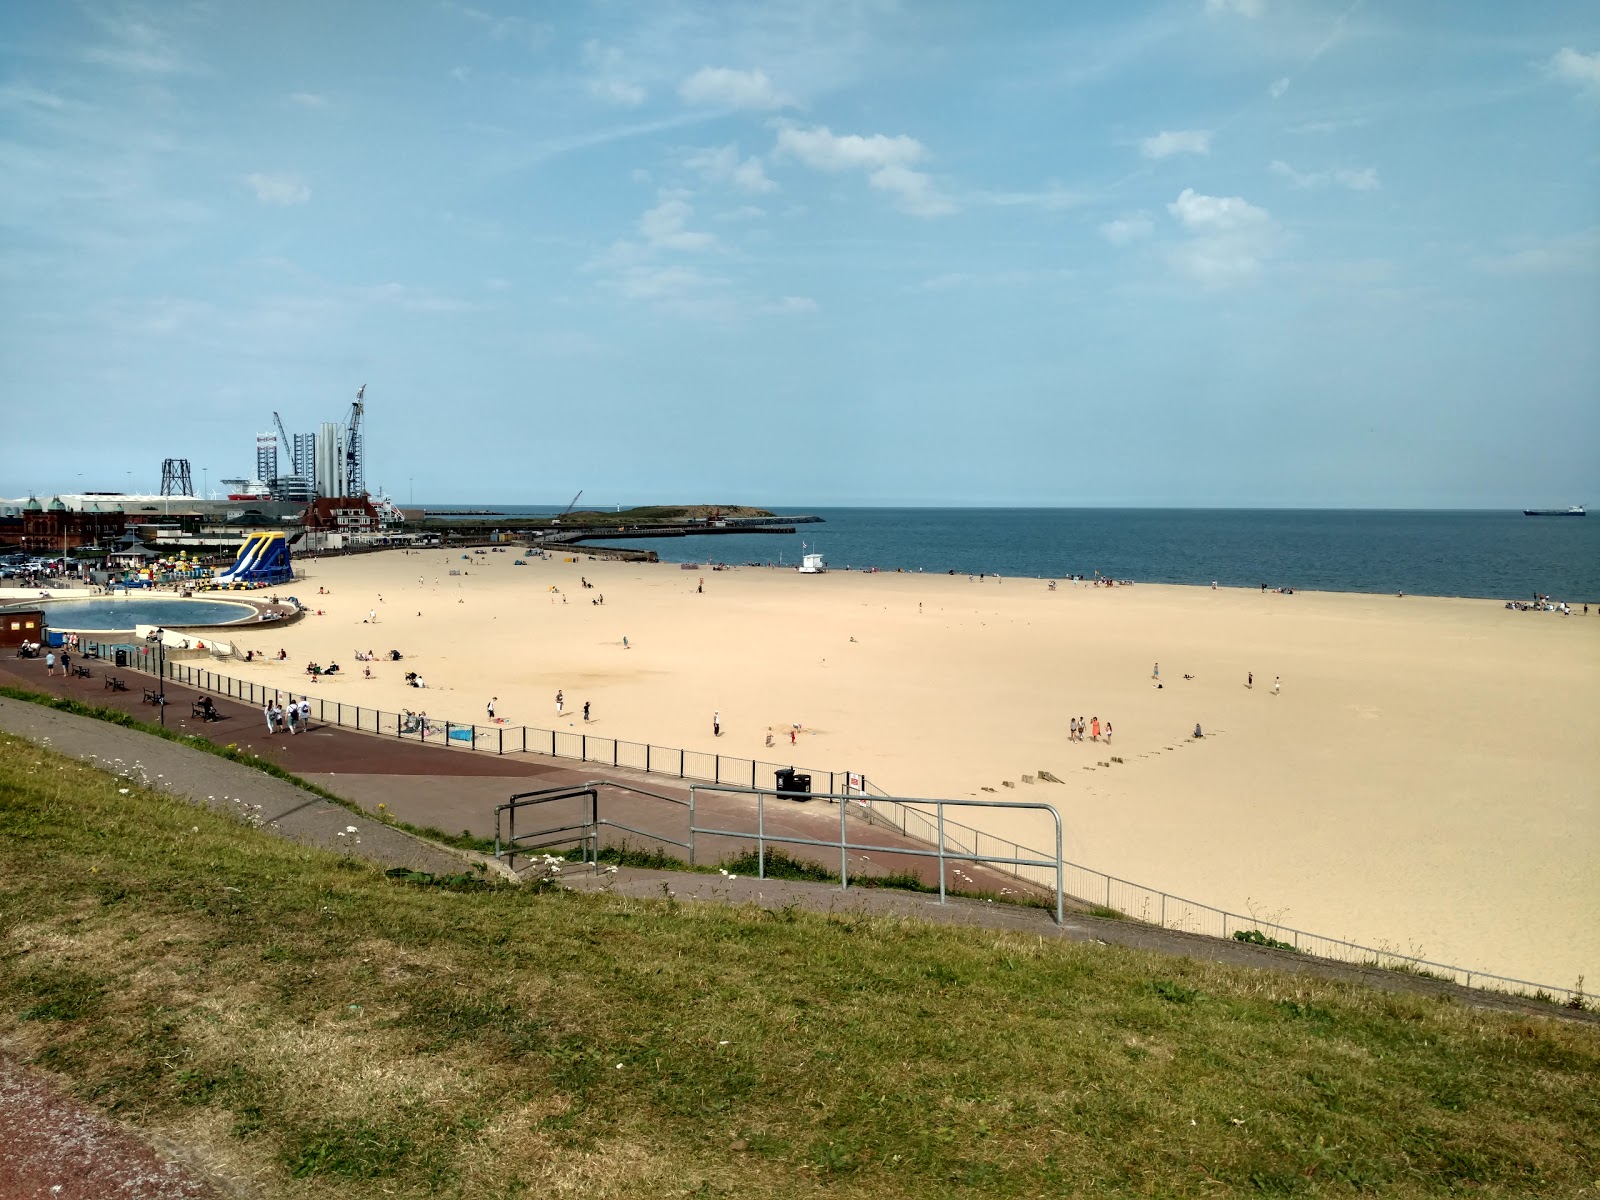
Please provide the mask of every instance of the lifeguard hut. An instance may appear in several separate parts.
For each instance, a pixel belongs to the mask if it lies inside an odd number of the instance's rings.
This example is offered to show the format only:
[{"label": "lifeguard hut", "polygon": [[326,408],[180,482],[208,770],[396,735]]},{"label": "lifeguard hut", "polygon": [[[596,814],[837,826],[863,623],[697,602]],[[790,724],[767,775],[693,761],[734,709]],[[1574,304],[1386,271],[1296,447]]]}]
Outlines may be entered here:
[{"label": "lifeguard hut", "polygon": [[797,573],[812,574],[824,573],[826,567],[821,553],[807,553],[802,556],[802,563],[797,569]]}]

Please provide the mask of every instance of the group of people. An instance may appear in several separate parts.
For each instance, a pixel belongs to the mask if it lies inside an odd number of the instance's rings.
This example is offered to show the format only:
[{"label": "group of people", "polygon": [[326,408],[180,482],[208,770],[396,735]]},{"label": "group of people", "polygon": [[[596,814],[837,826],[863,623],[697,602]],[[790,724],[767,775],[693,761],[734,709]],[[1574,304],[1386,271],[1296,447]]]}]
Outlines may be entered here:
[{"label": "group of people", "polygon": [[1099,743],[1104,737],[1104,742],[1109,745],[1112,741],[1113,729],[1111,722],[1107,720],[1103,725],[1098,716],[1093,717],[1086,723],[1084,718],[1080,716],[1069,719],[1069,741],[1082,742],[1087,734],[1090,740]]},{"label": "group of people", "polygon": [[269,735],[286,730],[293,735],[309,728],[311,717],[311,707],[308,699],[303,697],[298,701],[291,695],[286,704],[280,705],[276,699],[267,702],[263,708],[263,714],[266,720]]}]

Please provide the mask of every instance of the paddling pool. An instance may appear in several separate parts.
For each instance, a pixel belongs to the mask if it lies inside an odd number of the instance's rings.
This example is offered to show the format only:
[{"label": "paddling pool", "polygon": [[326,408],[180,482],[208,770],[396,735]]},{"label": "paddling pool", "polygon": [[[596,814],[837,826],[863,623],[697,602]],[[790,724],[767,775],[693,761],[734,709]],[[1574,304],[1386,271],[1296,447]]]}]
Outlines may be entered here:
[{"label": "paddling pool", "polygon": [[131,631],[138,625],[173,627],[215,626],[254,621],[258,610],[247,604],[209,600],[195,600],[167,597],[130,596],[126,597],[99,597],[81,600],[44,600],[26,607],[42,609],[46,614],[46,625],[53,630],[84,631]]}]

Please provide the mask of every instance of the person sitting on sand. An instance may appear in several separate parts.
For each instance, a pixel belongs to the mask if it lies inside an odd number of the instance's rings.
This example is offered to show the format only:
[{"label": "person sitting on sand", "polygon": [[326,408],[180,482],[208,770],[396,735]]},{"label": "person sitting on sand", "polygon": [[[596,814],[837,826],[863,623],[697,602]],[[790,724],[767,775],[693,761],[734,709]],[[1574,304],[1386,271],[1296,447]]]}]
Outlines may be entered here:
[{"label": "person sitting on sand", "polygon": [[1193,738],[1200,739],[1204,737],[1201,724],[1197,722],[1193,734]]}]

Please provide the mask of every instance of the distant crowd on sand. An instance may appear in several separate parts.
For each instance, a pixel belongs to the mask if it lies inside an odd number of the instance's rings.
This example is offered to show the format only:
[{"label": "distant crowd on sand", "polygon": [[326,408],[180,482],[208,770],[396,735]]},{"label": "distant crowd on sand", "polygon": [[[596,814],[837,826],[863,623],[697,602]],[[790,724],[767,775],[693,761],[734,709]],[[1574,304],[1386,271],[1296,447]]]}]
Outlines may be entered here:
[{"label": "distant crowd on sand", "polygon": [[[1573,616],[1573,611],[1569,603],[1564,601],[1558,602],[1553,600],[1552,597],[1534,592],[1531,601],[1509,600],[1504,603],[1504,609],[1525,612],[1554,612],[1564,616]],[[1589,604],[1585,602],[1582,606],[1583,615],[1589,615]]]}]

